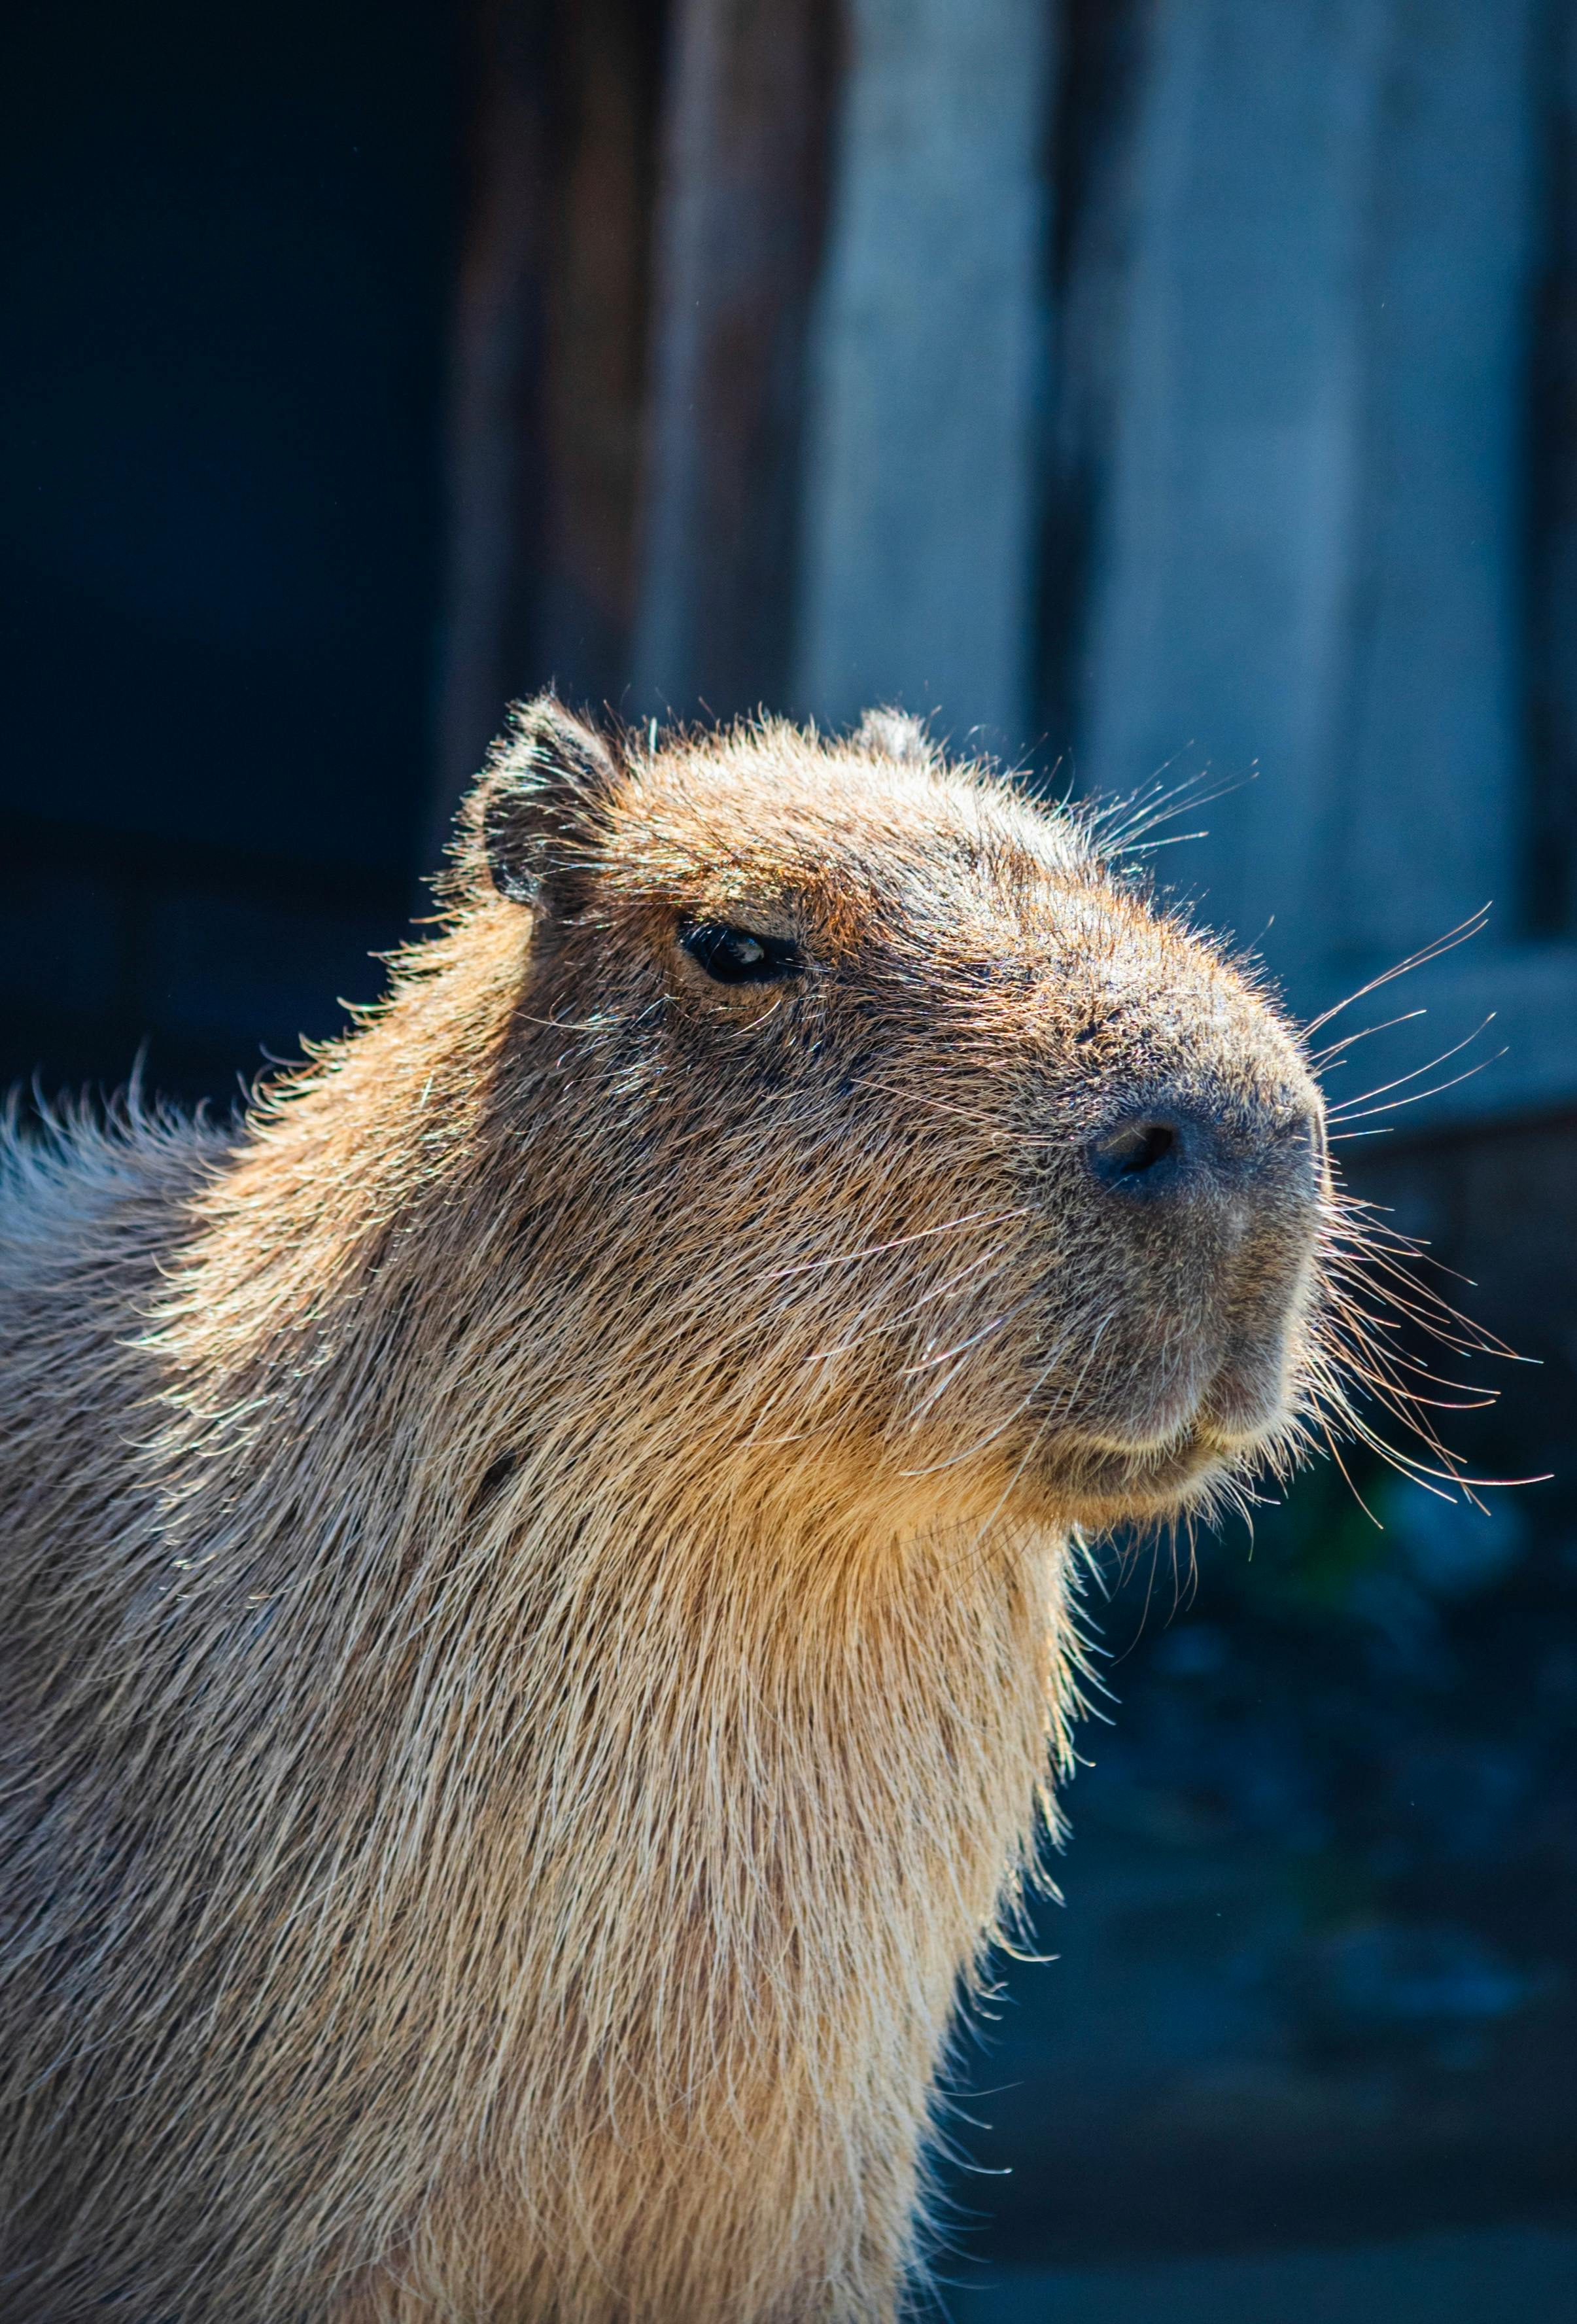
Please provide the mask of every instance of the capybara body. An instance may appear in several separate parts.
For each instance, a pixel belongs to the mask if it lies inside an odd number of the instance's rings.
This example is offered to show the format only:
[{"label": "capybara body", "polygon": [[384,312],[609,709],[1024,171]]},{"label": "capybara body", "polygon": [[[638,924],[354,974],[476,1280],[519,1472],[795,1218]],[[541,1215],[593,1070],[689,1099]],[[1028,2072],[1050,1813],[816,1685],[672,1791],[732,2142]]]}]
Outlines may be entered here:
[{"label": "capybara body", "polygon": [[918,2262],[924,2152],[952,2010],[1030,1870],[1069,1713],[1071,1529],[1175,1508],[1290,1442],[1319,1360],[1321,1219],[1329,1196],[1317,1100],[1294,1040],[1250,980],[1102,860],[1088,830],[880,718],[833,745],[777,724],[646,745],[606,742],[546,702],[520,715],[471,801],[443,928],[398,963],[388,1004],[262,1102],[240,1132],[126,1110],[12,1141],[0,1251],[3,1997],[4,2314],[15,2324],[104,2315],[151,2324],[891,2324]]}]

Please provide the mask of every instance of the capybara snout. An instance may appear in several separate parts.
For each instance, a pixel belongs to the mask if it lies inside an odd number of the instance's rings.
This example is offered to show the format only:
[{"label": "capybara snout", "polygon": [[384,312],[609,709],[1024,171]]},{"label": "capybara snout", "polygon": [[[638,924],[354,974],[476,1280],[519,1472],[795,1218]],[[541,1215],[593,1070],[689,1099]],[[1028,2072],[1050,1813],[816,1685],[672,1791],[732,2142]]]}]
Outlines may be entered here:
[{"label": "capybara snout", "polygon": [[1192,1430],[1192,1475],[1252,1449],[1286,1423],[1294,1406],[1321,1225],[1331,1197],[1321,1102],[1307,1076],[1280,1070],[1254,1081],[1241,1074],[1230,1092],[1197,1072],[1182,1090],[1154,1084],[1101,1125],[1086,1149],[1093,1188],[1091,1241],[1112,1241],[1113,1333],[1127,1351],[1127,1424],[1104,1429],[1109,1451],[1155,1452]]}]

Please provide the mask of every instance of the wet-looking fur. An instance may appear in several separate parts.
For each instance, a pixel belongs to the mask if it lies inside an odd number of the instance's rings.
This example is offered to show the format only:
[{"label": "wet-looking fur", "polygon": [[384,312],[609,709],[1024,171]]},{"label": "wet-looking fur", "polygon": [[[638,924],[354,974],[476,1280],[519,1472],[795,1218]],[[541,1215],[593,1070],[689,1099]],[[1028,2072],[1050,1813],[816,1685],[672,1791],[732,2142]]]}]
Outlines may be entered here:
[{"label": "wet-looking fur", "polygon": [[518,714],[469,804],[442,928],[399,959],[387,1003],[263,1098],[239,1132],[139,1111],[10,1141],[0,1250],[0,1701],[5,2316],[16,2324],[115,2314],[133,2324],[885,2324],[918,2261],[925,2140],[954,2003],[1022,1889],[1067,1748],[1075,1528],[1180,1508],[1288,1453],[1321,1388],[1330,1191],[1318,1100],[1296,1039],[1252,979],[1105,862],[1088,828],[880,718],[837,743],[772,723],[708,736],[609,741],[545,700]]}]

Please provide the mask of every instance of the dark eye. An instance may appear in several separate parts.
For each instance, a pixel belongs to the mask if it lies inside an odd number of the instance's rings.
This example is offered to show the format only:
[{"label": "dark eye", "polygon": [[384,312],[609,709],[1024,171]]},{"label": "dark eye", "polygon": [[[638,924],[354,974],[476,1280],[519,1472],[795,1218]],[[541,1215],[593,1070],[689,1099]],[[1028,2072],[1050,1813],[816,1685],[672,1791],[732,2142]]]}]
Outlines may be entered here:
[{"label": "dark eye", "polygon": [[781,981],[802,973],[806,964],[799,945],[790,939],[780,938],[720,923],[702,923],[687,927],[680,937],[684,948],[712,980],[727,984],[757,983]]}]

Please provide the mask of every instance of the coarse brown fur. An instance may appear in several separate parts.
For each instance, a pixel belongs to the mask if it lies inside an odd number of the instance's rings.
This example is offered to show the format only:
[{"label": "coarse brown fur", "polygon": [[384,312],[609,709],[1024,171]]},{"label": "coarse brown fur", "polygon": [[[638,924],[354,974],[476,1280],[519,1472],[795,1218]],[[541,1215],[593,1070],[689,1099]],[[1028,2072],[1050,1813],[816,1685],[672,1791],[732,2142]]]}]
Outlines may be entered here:
[{"label": "coarse brown fur", "polygon": [[[1250,978],[1105,862],[1087,829],[880,719],[835,745],[783,725],[608,746],[546,702],[522,715],[473,798],[442,931],[402,955],[386,1006],[263,1099],[238,1134],[139,1111],[12,1140],[0,1269],[5,2043],[0,2083],[11,2324],[115,2314],[133,2324],[882,2324],[915,2267],[925,2142],[950,2016],[1027,1877],[1071,1705],[1070,1529],[1178,1507],[1291,1442],[1320,1382],[1321,1233],[1332,1204],[1316,1094],[1295,1039]],[[1114,1124],[1160,1102],[1209,1123],[1236,1176],[1178,1216],[1113,1195],[1088,1161]],[[795,943],[804,967],[784,983],[713,983],[683,938],[714,922]]]}]

